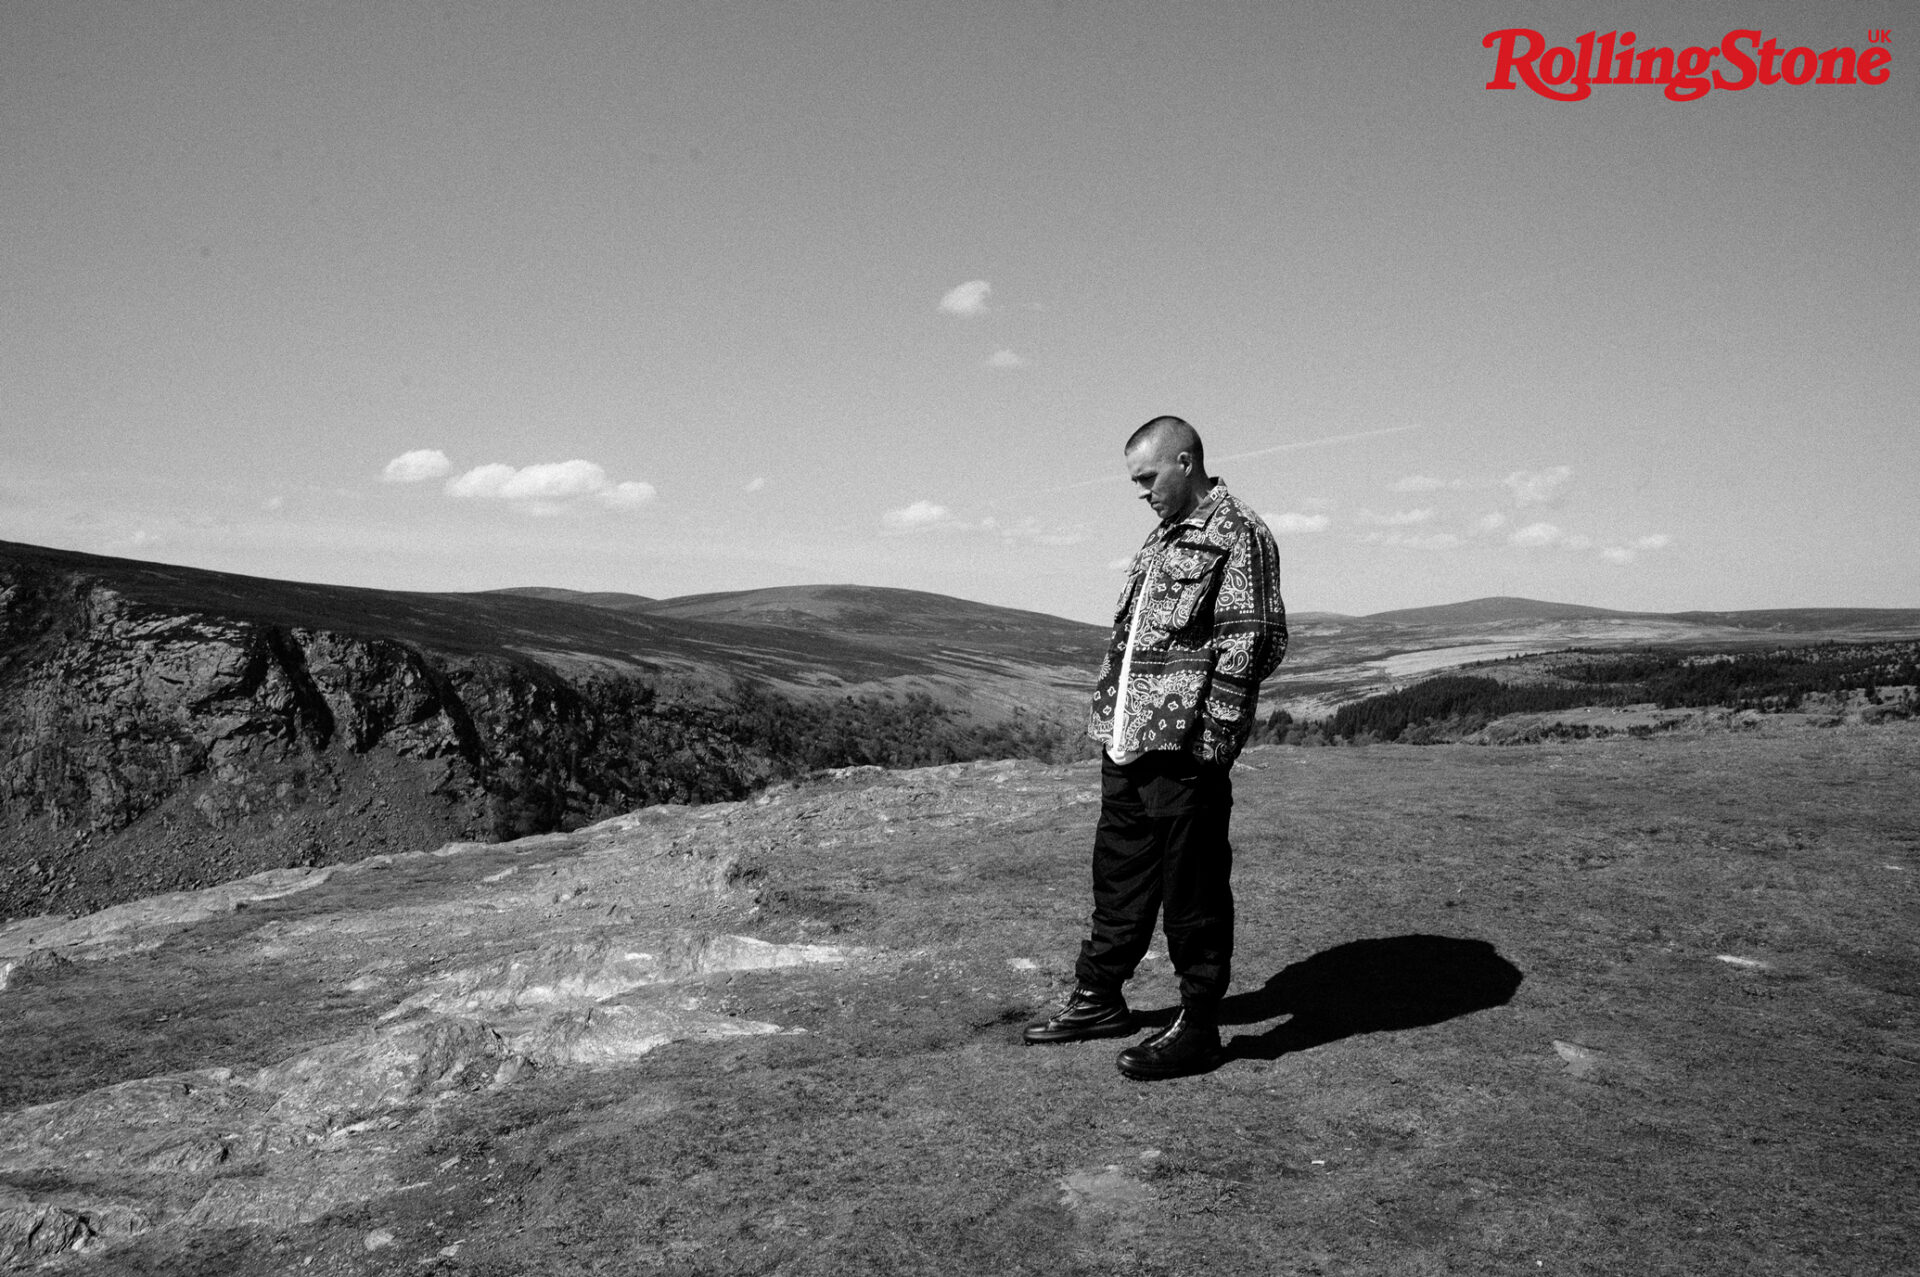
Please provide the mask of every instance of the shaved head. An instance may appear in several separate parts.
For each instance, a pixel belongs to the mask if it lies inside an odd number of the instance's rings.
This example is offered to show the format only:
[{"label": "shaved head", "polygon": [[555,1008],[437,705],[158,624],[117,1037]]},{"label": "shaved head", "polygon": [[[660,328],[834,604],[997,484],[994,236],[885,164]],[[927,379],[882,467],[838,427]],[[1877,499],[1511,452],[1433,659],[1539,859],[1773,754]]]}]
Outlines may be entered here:
[{"label": "shaved head", "polygon": [[1159,416],[1145,423],[1129,436],[1124,454],[1129,475],[1143,499],[1164,522],[1182,519],[1193,510],[1213,485],[1205,470],[1200,437],[1189,423],[1175,416]]},{"label": "shaved head", "polygon": [[1151,444],[1157,448],[1165,448],[1169,454],[1191,453],[1196,469],[1204,470],[1204,454],[1202,442],[1196,430],[1185,420],[1176,416],[1164,415],[1153,418],[1136,429],[1128,439],[1123,451],[1130,454],[1135,448]]}]

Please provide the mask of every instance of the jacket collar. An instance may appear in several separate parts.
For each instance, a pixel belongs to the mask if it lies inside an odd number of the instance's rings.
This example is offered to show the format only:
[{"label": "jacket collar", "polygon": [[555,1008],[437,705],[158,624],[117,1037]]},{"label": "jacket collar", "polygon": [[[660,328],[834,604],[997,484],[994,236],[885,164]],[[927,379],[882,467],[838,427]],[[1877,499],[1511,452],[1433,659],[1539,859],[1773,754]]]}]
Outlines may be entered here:
[{"label": "jacket collar", "polygon": [[1227,489],[1223,479],[1214,476],[1209,492],[1182,519],[1161,524],[1161,532],[1167,533],[1178,527],[1201,527],[1207,523],[1221,499],[1227,495]]}]

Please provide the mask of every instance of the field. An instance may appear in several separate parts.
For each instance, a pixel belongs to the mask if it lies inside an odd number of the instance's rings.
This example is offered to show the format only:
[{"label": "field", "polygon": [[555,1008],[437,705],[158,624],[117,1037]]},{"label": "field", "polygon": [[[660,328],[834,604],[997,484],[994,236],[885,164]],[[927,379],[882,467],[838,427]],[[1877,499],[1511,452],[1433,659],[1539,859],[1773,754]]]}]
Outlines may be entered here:
[{"label": "field", "polygon": [[[1856,1274],[1913,1271],[1920,1132],[1919,728],[1910,723],[1820,729],[1763,723],[1759,728],[1531,745],[1254,750],[1237,773],[1239,945],[1228,1062],[1212,1074],[1149,1086],[1123,1080],[1111,1066],[1119,1042],[1029,1049],[1017,1029],[1064,990],[1083,917],[1094,774],[1089,765],[981,764],[817,782],[725,808],[655,809],[620,826],[372,868],[179,929],[146,950],[41,965],[0,999],[24,1030],[0,1043],[7,1107],[66,1099],[87,1110],[96,1148],[112,1147],[102,1085],[194,1068],[255,1069],[355,1031],[479,957],[578,953],[583,935],[642,936],[663,920],[841,955],[827,964],[703,971],[603,999],[593,1015],[737,1017],[756,1032],[695,1032],[641,1056],[541,1066],[502,1083],[404,1100],[349,1129],[344,1112],[308,1152],[245,1151],[159,1183],[151,1155],[61,1153],[17,1114],[0,1118],[0,1202],[134,1202],[144,1225],[96,1206],[95,1255],[66,1261],[98,1273],[545,1273]],[[1164,958],[1152,958],[1131,990],[1135,1006],[1163,1020],[1174,998]],[[311,1191],[331,1150],[353,1141],[360,1185]],[[658,872],[706,864],[716,871],[703,895],[660,896]]]}]

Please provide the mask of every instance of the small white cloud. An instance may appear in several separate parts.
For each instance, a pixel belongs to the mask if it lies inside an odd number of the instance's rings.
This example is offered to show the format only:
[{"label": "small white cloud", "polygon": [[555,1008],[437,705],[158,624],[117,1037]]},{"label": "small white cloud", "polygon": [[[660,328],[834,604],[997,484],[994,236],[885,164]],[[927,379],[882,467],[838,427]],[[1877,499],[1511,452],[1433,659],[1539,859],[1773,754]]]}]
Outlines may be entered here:
[{"label": "small white cloud", "polygon": [[1625,546],[1609,546],[1601,550],[1601,557],[1618,564],[1624,564],[1634,562],[1640,553],[1662,549],[1672,544],[1672,538],[1666,534],[1650,534],[1636,539]]},{"label": "small white cloud", "polygon": [[434,449],[420,449],[404,453],[388,462],[381,475],[382,482],[392,483],[415,483],[439,478],[449,474],[452,468],[450,459],[444,452]]},{"label": "small white cloud", "polygon": [[139,548],[160,544],[164,539],[161,535],[142,529],[134,531],[128,539],[132,546]]},{"label": "small white cloud", "polygon": [[1562,532],[1556,525],[1545,522],[1535,522],[1515,531],[1508,538],[1510,544],[1521,547],[1536,548],[1552,546],[1559,543],[1562,538]]},{"label": "small white cloud", "polygon": [[645,503],[658,494],[652,485],[639,481],[622,481],[611,488],[596,494],[599,500],[612,509],[631,509]]},{"label": "small white cloud", "polygon": [[744,491],[750,493],[758,492],[764,489],[767,481],[764,476],[756,476],[744,486]]},{"label": "small white cloud", "polygon": [[262,504],[262,509],[271,512],[280,511],[285,505],[285,496],[275,495],[266,499]]},{"label": "small white cloud", "polygon": [[1358,517],[1361,522],[1377,526],[1394,527],[1410,526],[1429,522],[1434,516],[1434,511],[1429,508],[1410,510],[1383,514],[1367,510],[1360,511]]},{"label": "small white cloud", "polygon": [[973,522],[960,518],[948,507],[924,499],[882,514],[882,523],[889,532],[902,533],[936,530],[943,532],[998,535],[1005,543],[1026,543],[1050,546],[1067,546],[1077,544],[1085,539],[1085,528],[1078,526],[1044,524],[1037,517],[1027,516],[1007,522],[990,515]]},{"label": "small white cloud", "polygon": [[1483,532],[1496,532],[1508,525],[1509,521],[1506,515],[1495,510],[1483,516],[1477,523],[1476,527]]},{"label": "small white cloud", "polygon": [[902,508],[886,512],[882,516],[882,522],[890,531],[905,532],[950,525],[957,523],[948,507],[924,500],[920,500]]},{"label": "small white cloud", "polygon": [[1538,471],[1514,471],[1502,481],[1512,492],[1515,503],[1519,505],[1550,503],[1558,498],[1573,474],[1571,467],[1561,465]]},{"label": "small white cloud", "polygon": [[1128,555],[1109,561],[1106,565],[1108,571],[1122,571],[1127,569],[1133,561],[1133,555]]},{"label": "small white cloud", "polygon": [[1011,369],[1029,367],[1031,361],[1010,349],[1002,349],[993,353],[984,363],[988,368]]},{"label": "small white cloud", "polygon": [[1427,550],[1453,549],[1462,543],[1462,538],[1456,534],[1447,532],[1417,533],[1390,530],[1370,532],[1360,538],[1363,543]]},{"label": "small white cloud", "polygon": [[973,316],[983,314],[988,310],[987,298],[991,291],[990,282],[983,280],[971,280],[954,287],[943,296],[938,307],[942,312],[964,316]]},{"label": "small white cloud", "polygon": [[1287,512],[1275,517],[1267,518],[1268,527],[1274,532],[1284,534],[1299,534],[1321,532],[1330,525],[1330,517],[1324,514],[1304,514],[1293,512]]},{"label": "small white cloud", "polygon": [[1391,485],[1391,490],[1397,493],[1415,493],[1439,490],[1447,486],[1444,480],[1422,475],[1412,475],[1401,478]]},{"label": "small white cloud", "polygon": [[578,459],[556,463],[538,463],[517,469],[499,462],[481,465],[447,481],[446,494],[457,499],[502,501],[530,514],[553,515],[590,501],[615,509],[634,509],[658,495],[653,485],[639,481],[613,482],[600,464]]},{"label": "small white cloud", "polygon": [[513,479],[517,472],[513,467],[500,463],[489,463],[472,469],[448,482],[445,488],[447,495],[462,498],[502,498],[505,485]]}]

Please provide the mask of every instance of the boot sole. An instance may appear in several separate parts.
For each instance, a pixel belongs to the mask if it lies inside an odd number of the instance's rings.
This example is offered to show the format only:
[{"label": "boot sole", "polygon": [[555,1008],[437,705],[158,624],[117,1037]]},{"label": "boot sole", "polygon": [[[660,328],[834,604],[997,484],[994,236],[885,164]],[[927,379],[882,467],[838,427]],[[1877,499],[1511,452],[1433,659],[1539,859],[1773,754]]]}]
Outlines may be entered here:
[{"label": "boot sole", "polygon": [[1225,1062],[1225,1053],[1221,1052],[1203,1059],[1184,1063],[1173,1067],[1133,1066],[1116,1059],[1116,1067],[1123,1076],[1135,1081],[1158,1081],[1193,1075],[1212,1071]]}]

